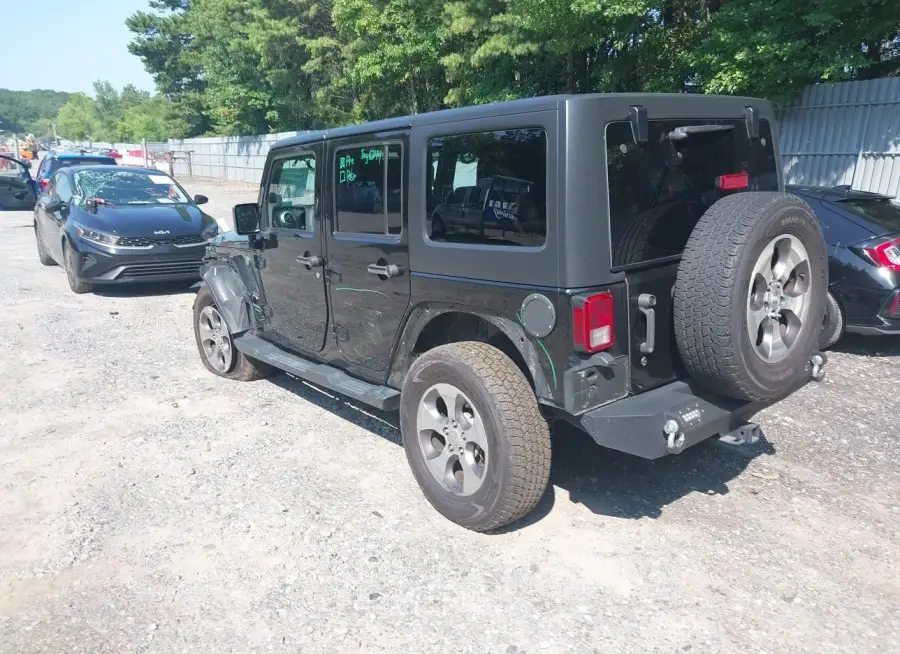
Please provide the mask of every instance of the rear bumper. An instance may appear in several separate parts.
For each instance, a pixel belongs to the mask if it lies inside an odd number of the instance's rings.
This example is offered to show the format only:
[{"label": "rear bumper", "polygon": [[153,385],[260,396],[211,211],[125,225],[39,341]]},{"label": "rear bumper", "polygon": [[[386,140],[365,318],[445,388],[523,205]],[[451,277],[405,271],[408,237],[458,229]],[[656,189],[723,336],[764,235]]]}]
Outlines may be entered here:
[{"label": "rear bumper", "polygon": [[[664,386],[608,404],[583,414],[580,418],[581,427],[600,445],[648,459],[656,459],[682,450],[713,436],[729,434],[742,426],[757,412],[775,402],[747,402],[710,394],[684,381],[675,381]],[[674,435],[677,447],[671,448],[665,426],[673,420],[679,426]]]},{"label": "rear bumper", "polygon": [[[856,301],[853,307],[856,317],[847,319],[844,332],[871,336],[888,335],[900,335],[900,316],[897,304],[900,300],[900,288],[889,288],[876,291],[866,290],[866,293],[856,293]],[[846,305],[847,295],[842,293],[839,297]],[[868,304],[861,303],[860,298],[868,298]],[[868,311],[872,312],[867,316]]]},{"label": "rear bumper", "polygon": [[900,324],[894,325],[847,325],[844,332],[870,336],[881,336],[900,335]]}]

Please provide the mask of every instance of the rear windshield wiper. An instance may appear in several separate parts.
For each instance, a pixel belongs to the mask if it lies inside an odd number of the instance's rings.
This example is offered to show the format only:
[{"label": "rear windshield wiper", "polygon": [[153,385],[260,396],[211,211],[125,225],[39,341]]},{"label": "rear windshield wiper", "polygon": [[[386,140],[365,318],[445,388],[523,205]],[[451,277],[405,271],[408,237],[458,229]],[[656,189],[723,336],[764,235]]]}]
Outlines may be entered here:
[{"label": "rear windshield wiper", "polygon": [[695,135],[708,134],[718,132],[726,132],[734,129],[734,125],[707,124],[702,125],[681,126],[674,129],[667,134],[670,141],[678,141],[687,139]]}]

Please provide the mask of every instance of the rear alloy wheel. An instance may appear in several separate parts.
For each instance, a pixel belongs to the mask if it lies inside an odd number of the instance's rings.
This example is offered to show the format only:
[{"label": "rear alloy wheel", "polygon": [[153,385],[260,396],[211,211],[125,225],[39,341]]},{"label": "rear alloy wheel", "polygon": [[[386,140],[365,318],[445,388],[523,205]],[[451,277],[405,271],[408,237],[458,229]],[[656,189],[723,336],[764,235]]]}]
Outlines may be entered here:
[{"label": "rear alloy wheel", "polygon": [[545,492],[549,477],[551,456],[549,428],[540,411],[533,389],[519,367],[497,348],[481,342],[460,342],[437,347],[420,356],[409,369],[402,388],[400,414],[402,440],[409,464],[422,491],[433,507],[450,520],[475,531],[489,531],[518,520],[533,510]]},{"label": "rear alloy wheel", "polygon": [[73,251],[66,241],[63,245],[63,255],[67,276],[67,280],[71,290],[77,294],[83,294],[91,292],[93,288],[91,284],[79,280],[76,273],[76,268],[79,255]]},{"label": "rear alloy wheel", "polygon": [[34,225],[34,230],[36,242],[40,263],[45,266],[53,266],[57,265],[54,259],[52,258],[47,250],[36,222]]},{"label": "rear alloy wheel", "polygon": [[421,400],[416,420],[416,434],[421,453],[434,479],[448,491],[462,497],[473,495],[482,487],[485,479],[490,447],[481,415],[474,410],[472,401],[459,389],[451,384],[439,383],[427,390]]}]

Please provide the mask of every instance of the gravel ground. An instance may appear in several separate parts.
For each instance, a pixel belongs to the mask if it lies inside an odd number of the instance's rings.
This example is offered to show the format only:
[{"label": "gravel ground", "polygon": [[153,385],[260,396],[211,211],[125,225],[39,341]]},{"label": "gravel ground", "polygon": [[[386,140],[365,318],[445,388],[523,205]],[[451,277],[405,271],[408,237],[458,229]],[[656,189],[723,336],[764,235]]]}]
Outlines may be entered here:
[{"label": "gravel ground", "polygon": [[[0,353],[0,651],[6,652],[533,652],[887,652],[900,650],[900,476],[897,429],[899,341],[850,339],[831,354],[827,382],[810,386],[759,416],[766,439],[746,450],[709,442],[675,457],[651,463],[599,449],[573,430],[555,430],[552,487],[531,520],[492,536],[459,530],[427,506],[413,480],[398,442],[396,415],[369,413],[287,376],[245,385],[207,374],[195,352],[190,311],[193,295],[185,287],[118,290],[79,297],[69,292],[62,269],[39,266],[28,213],[0,213],[0,337],[5,346]],[[213,199],[208,209],[228,224],[231,203],[256,197],[253,187],[194,180],[188,187]]]}]

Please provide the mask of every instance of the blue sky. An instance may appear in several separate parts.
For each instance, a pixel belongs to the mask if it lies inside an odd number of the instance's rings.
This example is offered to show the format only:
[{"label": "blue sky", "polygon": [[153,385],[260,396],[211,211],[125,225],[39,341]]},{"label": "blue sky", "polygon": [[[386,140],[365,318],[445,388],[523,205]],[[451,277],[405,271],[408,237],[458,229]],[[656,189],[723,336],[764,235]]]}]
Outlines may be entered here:
[{"label": "blue sky", "polygon": [[[91,93],[93,80],[107,79],[117,89],[131,82],[140,89],[153,90],[153,82],[140,60],[128,52],[127,46],[132,36],[123,21],[137,10],[149,10],[148,0],[0,0],[3,30],[9,38],[3,40],[7,51],[0,68],[0,88],[27,90],[38,88],[72,92],[77,91]],[[13,41],[27,52],[27,65],[8,51]],[[31,28],[40,28],[40,33],[35,35]]]}]

